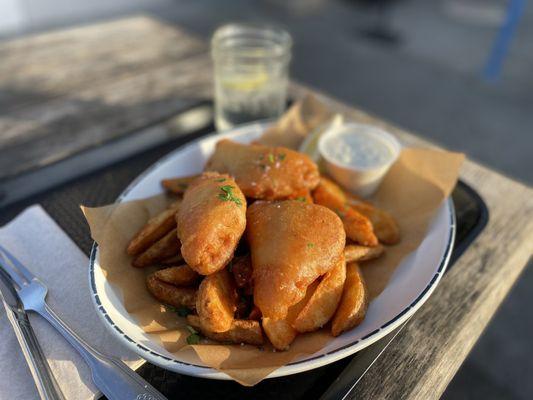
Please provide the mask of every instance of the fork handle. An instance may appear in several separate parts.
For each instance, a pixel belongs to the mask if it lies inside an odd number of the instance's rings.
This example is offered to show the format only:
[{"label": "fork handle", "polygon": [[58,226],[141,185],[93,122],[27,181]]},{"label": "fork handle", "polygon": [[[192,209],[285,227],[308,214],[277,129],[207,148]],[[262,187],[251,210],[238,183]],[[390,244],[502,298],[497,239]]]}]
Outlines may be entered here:
[{"label": "fork handle", "polygon": [[92,377],[95,384],[109,400],[121,400],[125,399],[138,400],[167,400],[165,397],[119,359],[114,357],[105,356],[91,346],[80,337],[44,302],[44,306],[34,310],[48,321],[52,326],[58,330],[69,343],[79,352],[91,369]]}]

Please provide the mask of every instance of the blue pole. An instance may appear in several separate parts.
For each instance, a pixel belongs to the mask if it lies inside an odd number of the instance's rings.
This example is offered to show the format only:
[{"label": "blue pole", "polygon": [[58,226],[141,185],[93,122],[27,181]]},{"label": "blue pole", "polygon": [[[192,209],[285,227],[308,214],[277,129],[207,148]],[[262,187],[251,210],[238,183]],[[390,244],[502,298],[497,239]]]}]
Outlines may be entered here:
[{"label": "blue pole", "polygon": [[488,59],[484,67],[483,75],[486,80],[491,82],[495,82],[499,79],[504,59],[507,54],[509,47],[518,25],[519,20],[525,8],[526,0],[510,0],[507,9],[507,14],[506,19],[499,31]]}]

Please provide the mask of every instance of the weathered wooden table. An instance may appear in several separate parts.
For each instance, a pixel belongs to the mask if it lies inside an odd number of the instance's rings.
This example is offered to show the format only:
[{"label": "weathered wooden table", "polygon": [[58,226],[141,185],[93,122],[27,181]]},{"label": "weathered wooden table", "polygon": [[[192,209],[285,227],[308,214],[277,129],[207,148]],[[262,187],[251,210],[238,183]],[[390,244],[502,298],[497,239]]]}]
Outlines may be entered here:
[{"label": "weathered wooden table", "polygon": [[[181,99],[211,98],[211,68],[206,43],[177,28],[143,16],[22,38],[0,44],[0,182],[10,176],[40,167],[126,134],[155,127],[163,131],[172,129],[167,120],[182,108]],[[490,220],[485,230],[460,258],[455,266],[443,279],[431,298],[415,315],[363,378],[351,396],[359,398],[439,398],[525,266],[533,251],[533,190],[474,162],[466,161],[460,177],[477,190],[490,208]],[[112,174],[99,175],[99,189],[84,193],[76,183],[24,201],[3,210],[4,217],[15,213],[31,202],[40,202],[54,216],[63,215],[76,224],[60,223],[69,234],[78,238],[78,244],[87,251],[90,242],[86,228],[72,203],[101,204],[112,201],[116,193],[106,189],[106,185],[116,184],[116,176]],[[357,120],[386,126],[408,144],[432,146],[420,138],[352,107],[293,82],[291,92],[295,98],[312,91],[335,109]],[[130,163],[130,170],[135,169],[135,163]],[[88,176],[85,181],[97,178]]]}]

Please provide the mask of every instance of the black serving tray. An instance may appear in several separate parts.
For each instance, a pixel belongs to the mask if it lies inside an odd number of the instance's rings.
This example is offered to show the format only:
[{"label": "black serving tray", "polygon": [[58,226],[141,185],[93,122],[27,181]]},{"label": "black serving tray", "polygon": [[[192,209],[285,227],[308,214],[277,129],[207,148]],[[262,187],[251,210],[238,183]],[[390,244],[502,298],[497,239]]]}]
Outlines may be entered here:
[{"label": "black serving tray", "polygon": [[[212,132],[215,128],[210,124],[197,131],[189,131],[140,151],[128,158],[120,157],[115,160],[105,158],[114,152],[105,148],[104,153],[89,157],[85,154],[62,161],[63,164],[27,177],[18,176],[15,186],[28,184],[36,180],[48,180],[54,183],[54,187],[46,187],[46,192],[18,199],[3,207],[0,195],[0,226],[13,218],[22,210],[31,204],[40,203],[51,216],[85,253],[89,255],[92,243],[87,225],[78,205],[97,206],[113,202],[129,183],[144,170],[167,153],[184,144]],[[244,387],[232,381],[221,381],[196,378],[167,371],[149,363],[145,364],[137,371],[170,399],[194,398],[199,399],[292,399],[339,399],[345,397],[379,356],[394,339],[403,325],[377,342],[353,355],[331,364],[309,371],[289,376],[265,380],[253,387]],[[475,191],[463,182],[459,182],[452,194],[456,215],[456,238],[448,270],[483,229],[488,220],[488,211],[483,201]],[[57,171],[80,168],[80,174],[67,178],[57,175]],[[9,182],[0,182],[0,189],[10,189]],[[106,161],[100,165],[90,165],[92,159]],[[123,148],[124,143],[110,144],[118,149]]]}]

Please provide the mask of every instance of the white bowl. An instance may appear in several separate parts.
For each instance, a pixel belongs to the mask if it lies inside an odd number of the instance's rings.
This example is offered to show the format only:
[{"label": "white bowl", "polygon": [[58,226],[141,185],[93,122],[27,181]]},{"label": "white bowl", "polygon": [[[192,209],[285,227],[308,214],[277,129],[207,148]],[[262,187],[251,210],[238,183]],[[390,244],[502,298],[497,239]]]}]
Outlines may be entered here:
[{"label": "white bowl", "polygon": [[[353,193],[363,197],[367,197],[373,194],[379,186],[383,178],[391,166],[397,159],[401,150],[401,145],[395,137],[382,129],[375,126],[356,123],[347,123],[339,127],[335,127],[323,133],[318,142],[318,149],[325,162],[326,169],[333,179],[340,183],[343,187]],[[375,165],[369,166],[358,166],[346,163],[341,160],[334,158],[327,150],[325,144],[341,134],[360,135],[370,136],[384,144],[391,150],[390,155],[386,160]]]}]

